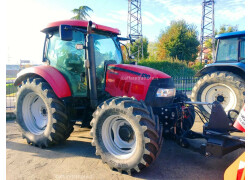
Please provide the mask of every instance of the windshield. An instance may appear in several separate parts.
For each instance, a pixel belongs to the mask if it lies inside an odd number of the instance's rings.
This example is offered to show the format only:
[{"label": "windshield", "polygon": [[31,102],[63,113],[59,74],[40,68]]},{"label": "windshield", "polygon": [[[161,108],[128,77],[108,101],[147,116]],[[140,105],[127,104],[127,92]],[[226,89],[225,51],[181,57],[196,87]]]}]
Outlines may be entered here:
[{"label": "windshield", "polygon": [[229,39],[222,39],[219,41],[219,45],[218,48],[216,61],[238,61],[238,38],[233,38]]}]

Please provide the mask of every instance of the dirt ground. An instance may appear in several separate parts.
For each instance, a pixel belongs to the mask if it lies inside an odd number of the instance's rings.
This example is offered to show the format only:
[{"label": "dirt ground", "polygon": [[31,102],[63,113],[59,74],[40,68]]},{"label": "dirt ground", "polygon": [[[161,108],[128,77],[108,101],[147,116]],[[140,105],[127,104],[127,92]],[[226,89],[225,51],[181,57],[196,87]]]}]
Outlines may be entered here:
[{"label": "dirt ground", "polygon": [[[164,142],[161,153],[157,160],[148,168],[144,169],[141,173],[133,175],[133,177],[115,172],[110,170],[107,165],[104,165],[99,157],[95,155],[95,148],[90,145],[91,139],[88,129],[75,126],[75,130],[67,141],[63,144],[47,149],[42,149],[28,145],[22,137],[17,124],[13,121],[7,121],[6,144],[6,161],[7,171],[6,175],[8,180],[31,179],[58,179],[62,180],[71,179],[73,180],[84,179],[164,179],[176,180],[180,179],[191,180],[212,180],[223,179],[223,174],[226,169],[245,149],[241,149],[227,155],[220,159],[216,158],[207,158],[200,155],[200,154],[187,149],[182,148],[172,141],[166,139]],[[193,129],[197,131],[201,130],[202,125],[200,122],[196,122]]]}]

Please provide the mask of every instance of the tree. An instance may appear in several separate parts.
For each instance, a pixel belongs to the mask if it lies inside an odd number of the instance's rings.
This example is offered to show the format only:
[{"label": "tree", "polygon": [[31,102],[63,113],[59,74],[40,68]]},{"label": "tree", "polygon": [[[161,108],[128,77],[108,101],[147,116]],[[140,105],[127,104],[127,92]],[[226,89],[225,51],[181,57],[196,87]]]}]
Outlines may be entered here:
[{"label": "tree", "polygon": [[149,42],[148,47],[149,58],[152,59],[156,60],[157,58],[157,42]]},{"label": "tree", "polygon": [[[137,55],[138,50],[138,46],[142,45],[141,44],[141,39],[137,39],[132,45],[130,43],[129,47],[130,46],[131,55],[133,55],[138,59],[141,59],[142,58],[141,53],[139,58],[138,57],[138,53]],[[147,38],[145,37],[142,39],[143,43],[143,57],[144,59],[148,58],[149,55],[148,50],[148,43],[149,43]]]},{"label": "tree", "polygon": [[81,20],[86,20],[87,15],[89,17],[90,17],[88,13],[89,11],[93,11],[90,7],[86,6],[80,6],[77,10],[77,8],[72,10],[72,12],[76,15],[70,19]]},{"label": "tree", "polygon": [[159,42],[157,48],[157,55],[159,59],[164,59],[170,57],[174,58],[178,58],[179,60],[194,61],[197,57],[199,41],[198,42],[196,27],[192,25],[188,24],[183,20],[179,20],[181,21],[172,21],[170,25],[166,30],[162,32],[159,38]]}]

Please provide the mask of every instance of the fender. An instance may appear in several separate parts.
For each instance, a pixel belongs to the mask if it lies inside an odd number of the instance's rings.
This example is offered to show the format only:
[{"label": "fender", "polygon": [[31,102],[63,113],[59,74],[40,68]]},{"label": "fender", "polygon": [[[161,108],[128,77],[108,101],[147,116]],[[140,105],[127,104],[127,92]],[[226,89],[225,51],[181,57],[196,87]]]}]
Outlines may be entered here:
[{"label": "fender", "polygon": [[226,71],[231,72],[235,74],[240,76],[243,79],[245,79],[245,64],[243,63],[237,62],[239,63],[215,63],[209,64],[207,65],[194,75],[196,76],[194,77],[200,77],[205,75],[211,73],[218,71]]},{"label": "fender", "polygon": [[23,70],[17,74],[17,78],[14,83],[15,87],[16,86],[20,85],[23,80],[30,76],[38,75],[45,79],[48,82],[55,93],[59,98],[63,98],[71,96],[72,94],[69,86],[68,83],[62,74],[55,68],[51,66],[47,65],[43,65],[41,66],[37,66],[28,68]]}]

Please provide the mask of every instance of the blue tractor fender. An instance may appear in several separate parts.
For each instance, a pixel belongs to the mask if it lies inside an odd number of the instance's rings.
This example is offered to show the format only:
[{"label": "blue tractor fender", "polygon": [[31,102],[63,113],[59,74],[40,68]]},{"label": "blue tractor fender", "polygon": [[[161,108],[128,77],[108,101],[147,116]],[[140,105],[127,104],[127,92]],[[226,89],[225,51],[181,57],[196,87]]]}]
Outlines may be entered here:
[{"label": "blue tractor fender", "polygon": [[206,65],[205,67],[195,74],[195,77],[201,77],[207,74],[208,74],[219,71],[224,71],[231,72],[239,76],[244,80],[245,80],[245,63],[237,62],[235,63],[214,63]]}]

